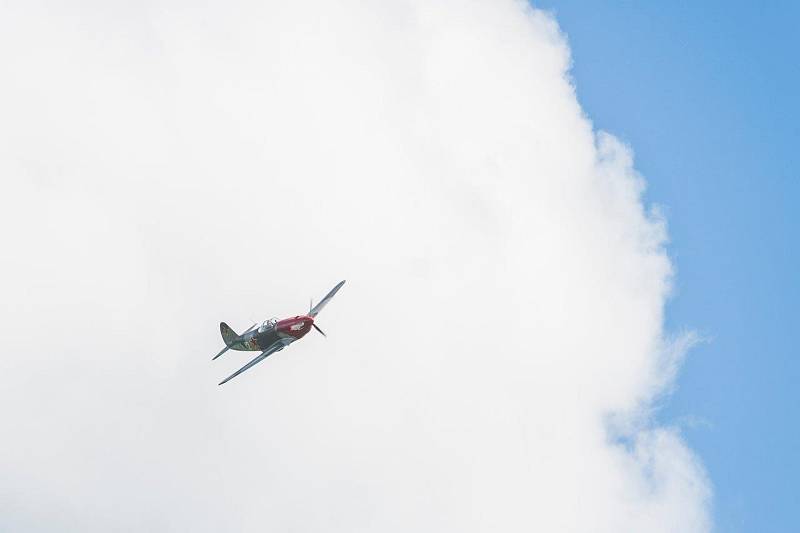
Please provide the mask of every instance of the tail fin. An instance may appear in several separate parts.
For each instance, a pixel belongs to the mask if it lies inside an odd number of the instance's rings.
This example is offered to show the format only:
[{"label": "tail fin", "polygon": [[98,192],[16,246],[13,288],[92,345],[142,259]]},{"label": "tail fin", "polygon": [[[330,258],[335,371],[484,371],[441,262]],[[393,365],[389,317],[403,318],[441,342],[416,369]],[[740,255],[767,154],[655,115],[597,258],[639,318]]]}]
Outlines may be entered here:
[{"label": "tail fin", "polygon": [[239,335],[231,328],[224,322],[220,322],[220,329],[223,340],[228,348],[238,339]]}]

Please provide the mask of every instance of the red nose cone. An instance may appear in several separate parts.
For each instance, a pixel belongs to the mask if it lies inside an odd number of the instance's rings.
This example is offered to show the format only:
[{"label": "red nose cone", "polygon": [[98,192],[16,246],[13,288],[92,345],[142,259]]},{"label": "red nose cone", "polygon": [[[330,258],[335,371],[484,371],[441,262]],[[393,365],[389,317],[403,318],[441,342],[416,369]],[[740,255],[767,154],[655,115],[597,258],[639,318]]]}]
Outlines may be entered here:
[{"label": "red nose cone", "polygon": [[306,315],[280,320],[276,326],[276,330],[279,335],[292,337],[299,339],[311,330],[313,322],[313,318]]}]

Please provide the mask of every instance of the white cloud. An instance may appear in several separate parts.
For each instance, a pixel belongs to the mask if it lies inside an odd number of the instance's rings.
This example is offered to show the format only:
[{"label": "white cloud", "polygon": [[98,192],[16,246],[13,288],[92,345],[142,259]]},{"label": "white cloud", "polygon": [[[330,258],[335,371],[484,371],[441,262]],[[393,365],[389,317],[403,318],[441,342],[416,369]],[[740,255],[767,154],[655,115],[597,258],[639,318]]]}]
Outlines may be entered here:
[{"label": "white cloud", "polygon": [[[631,151],[608,133],[594,134],[568,80],[569,49],[552,17],[518,2],[209,2],[202,6],[174,1],[149,5],[101,2],[69,7],[6,5],[1,19],[0,152],[0,232],[5,249],[0,290],[5,357],[1,358],[0,523],[10,530],[339,531],[709,531],[710,486],[700,465],[674,429],[653,425],[650,405],[671,382],[688,338],[670,343],[663,333],[663,310],[671,275],[664,222],[641,205],[642,180],[633,169]],[[245,328],[250,318],[294,314],[345,276],[350,281],[319,319],[329,338],[313,335],[221,388],[215,383],[249,359],[235,352],[210,363],[219,346],[218,320]]]}]

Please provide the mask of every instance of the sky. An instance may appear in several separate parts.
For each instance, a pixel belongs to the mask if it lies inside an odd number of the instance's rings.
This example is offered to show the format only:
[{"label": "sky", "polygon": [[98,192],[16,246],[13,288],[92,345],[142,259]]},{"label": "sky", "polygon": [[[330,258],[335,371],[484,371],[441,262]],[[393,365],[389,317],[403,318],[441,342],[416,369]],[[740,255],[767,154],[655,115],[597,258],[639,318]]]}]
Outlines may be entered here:
[{"label": "sky", "polygon": [[[542,11],[522,2],[210,2],[199,5],[177,2],[6,3],[0,21],[0,114],[1,237],[5,245],[0,312],[6,356],[0,360],[0,414],[7,428],[0,442],[0,528],[16,531],[265,531],[780,531],[791,521],[794,430],[781,409],[796,399],[788,338],[796,254],[790,247],[793,145],[797,104],[789,100],[796,77],[777,57],[794,42],[774,28],[791,21],[785,13],[764,11],[746,20],[721,11],[545,4]],[[242,331],[255,320],[301,313],[343,277],[348,283],[317,319],[329,338],[311,335],[220,388],[215,384],[251,358],[234,352],[210,362],[221,346],[220,320]]]},{"label": "sky", "polygon": [[798,143],[800,139],[800,67],[792,58],[800,43],[794,24],[800,14],[795,2],[779,2],[761,6],[740,2],[672,3],[668,9],[657,3],[538,2],[555,14],[571,45],[578,98],[596,126],[614,132],[635,148],[637,167],[648,180],[646,198],[662,206],[669,221],[669,253],[676,265],[675,291],[666,308],[668,329],[693,328],[708,340],[695,346],[686,360],[673,395],[663,404],[661,419],[674,421],[685,419],[684,435],[703,460],[714,486],[714,518],[718,531],[786,531],[796,529],[796,510],[800,504],[794,482],[800,475],[800,435],[792,415],[800,403],[797,387],[800,369],[793,332],[799,322],[797,274],[800,270],[796,238],[800,224],[796,208],[800,193]]}]

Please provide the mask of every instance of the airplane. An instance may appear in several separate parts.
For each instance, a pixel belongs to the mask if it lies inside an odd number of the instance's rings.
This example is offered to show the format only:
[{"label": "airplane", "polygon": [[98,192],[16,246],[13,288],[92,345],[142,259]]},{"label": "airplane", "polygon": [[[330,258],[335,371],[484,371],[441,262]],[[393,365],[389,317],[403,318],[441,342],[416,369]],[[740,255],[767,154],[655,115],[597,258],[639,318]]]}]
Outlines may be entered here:
[{"label": "airplane", "polygon": [[346,280],[342,280],[315,306],[311,306],[309,312],[305,315],[299,315],[281,320],[274,318],[264,321],[256,330],[257,322],[240,335],[238,334],[224,322],[220,322],[220,331],[226,347],[211,359],[216,359],[230,349],[240,351],[260,351],[261,353],[243,367],[218,384],[222,385],[265,359],[270,355],[283,349],[290,344],[306,335],[312,327],[324,336],[327,336],[314,322],[317,315],[344,284]]}]

